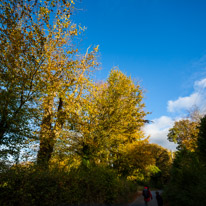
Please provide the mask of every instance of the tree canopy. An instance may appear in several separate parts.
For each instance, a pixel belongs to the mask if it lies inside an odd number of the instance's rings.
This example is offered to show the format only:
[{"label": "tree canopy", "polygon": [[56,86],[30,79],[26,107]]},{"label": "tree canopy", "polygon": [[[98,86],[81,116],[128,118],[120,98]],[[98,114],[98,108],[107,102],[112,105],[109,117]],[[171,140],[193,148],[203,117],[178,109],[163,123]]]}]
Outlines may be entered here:
[{"label": "tree canopy", "polygon": [[[45,205],[74,204],[78,205],[86,203],[93,204],[97,201],[102,204],[113,203],[117,198],[136,190],[136,183],[142,184],[153,181],[155,186],[158,176],[162,187],[168,177],[168,170],[170,163],[170,154],[166,149],[149,143],[149,138],[144,133],[142,128],[147,122],[146,117],[148,113],[145,109],[143,90],[140,84],[122,72],[118,69],[112,69],[105,82],[94,82],[93,74],[99,65],[98,52],[98,46],[89,47],[85,52],[80,52],[79,41],[84,28],[73,22],[72,18],[75,2],[71,0],[23,0],[0,1],[0,123],[0,173],[3,177],[0,186],[0,205],[38,205],[40,200]],[[171,136],[173,142],[177,140],[182,144],[183,138],[178,130],[178,137]],[[16,161],[10,162],[13,156]],[[27,154],[24,159],[22,154]]]}]

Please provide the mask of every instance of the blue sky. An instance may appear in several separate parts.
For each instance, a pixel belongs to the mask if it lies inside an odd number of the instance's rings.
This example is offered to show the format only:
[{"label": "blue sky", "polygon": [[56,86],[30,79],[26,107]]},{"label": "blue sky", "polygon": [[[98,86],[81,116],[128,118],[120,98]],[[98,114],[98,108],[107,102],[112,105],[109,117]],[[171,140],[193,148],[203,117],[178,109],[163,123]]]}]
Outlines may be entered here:
[{"label": "blue sky", "polygon": [[117,66],[126,74],[139,81],[145,91],[145,96],[146,110],[153,113],[147,117],[155,123],[145,127],[146,133],[151,135],[151,141],[158,143],[169,148],[174,149],[174,145],[169,144],[166,140],[166,134],[169,127],[171,127],[175,119],[179,119],[189,111],[194,104],[204,110],[206,103],[206,98],[204,94],[206,86],[206,49],[206,0],[195,0],[83,0],[75,5],[81,10],[75,12],[75,22],[87,27],[80,46],[83,49],[91,45],[100,45],[100,59],[102,68],[97,74],[97,79],[105,80],[107,77],[111,68]]}]

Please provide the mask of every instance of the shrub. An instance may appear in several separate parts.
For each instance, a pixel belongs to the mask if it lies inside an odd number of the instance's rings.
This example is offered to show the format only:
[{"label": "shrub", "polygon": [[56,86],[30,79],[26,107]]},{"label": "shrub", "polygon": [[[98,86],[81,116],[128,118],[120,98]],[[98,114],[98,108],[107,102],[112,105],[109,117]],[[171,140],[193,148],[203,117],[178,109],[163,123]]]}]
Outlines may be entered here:
[{"label": "shrub", "polygon": [[132,190],[132,184],[119,179],[114,171],[105,167],[95,166],[89,168],[81,167],[77,169],[72,169],[70,172],[57,169],[43,170],[37,168],[33,166],[24,166],[21,165],[12,167],[6,172],[1,172],[0,195],[0,205],[4,206],[34,206],[38,205],[47,206],[70,205],[76,205],[85,204],[89,205],[100,204],[114,204],[118,201],[125,201],[125,199],[119,196],[123,196],[127,197]]},{"label": "shrub", "polygon": [[191,206],[198,205],[202,206],[206,205],[206,199],[204,195],[203,196],[205,189],[206,191],[206,171],[204,167],[200,164],[198,159],[195,153],[192,153],[186,150],[184,151],[179,151],[174,162],[171,174],[171,179],[169,183],[166,187],[164,191],[164,197],[167,199],[171,206]]}]

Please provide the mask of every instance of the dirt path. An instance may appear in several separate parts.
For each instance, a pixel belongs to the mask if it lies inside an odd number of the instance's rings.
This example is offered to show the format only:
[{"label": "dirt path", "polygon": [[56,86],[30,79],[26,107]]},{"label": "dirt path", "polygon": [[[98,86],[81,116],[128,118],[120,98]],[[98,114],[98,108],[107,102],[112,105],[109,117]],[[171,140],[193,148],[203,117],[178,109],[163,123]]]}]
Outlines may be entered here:
[{"label": "dirt path", "polygon": [[[137,197],[133,202],[128,205],[129,206],[145,206],[144,199],[142,195],[141,195]],[[155,192],[157,191],[151,191],[153,198],[148,204],[148,206],[158,206],[157,203],[156,199],[155,195],[156,197]],[[159,191],[160,193],[162,192],[160,191]]]}]

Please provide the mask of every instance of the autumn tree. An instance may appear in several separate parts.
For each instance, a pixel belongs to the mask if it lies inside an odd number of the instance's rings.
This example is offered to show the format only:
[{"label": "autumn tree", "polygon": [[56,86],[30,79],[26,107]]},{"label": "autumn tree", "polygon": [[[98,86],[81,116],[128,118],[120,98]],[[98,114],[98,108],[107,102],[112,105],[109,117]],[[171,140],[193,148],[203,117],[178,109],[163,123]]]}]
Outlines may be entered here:
[{"label": "autumn tree", "polygon": [[[35,1],[26,1],[12,0],[10,1],[1,1],[0,6],[0,51],[1,49],[0,58],[0,105],[1,103],[0,112],[0,143],[4,151],[6,147],[10,153],[14,154],[13,152],[17,151],[17,146],[21,144],[23,140],[33,136],[32,127],[31,125],[35,126],[34,117],[36,117],[36,98],[40,96],[40,92],[36,87],[39,83],[40,69],[41,65],[44,60],[44,47],[45,39],[40,28],[44,20],[38,22],[34,22],[34,18],[36,17]],[[8,152],[3,151],[7,154]]]},{"label": "autumn tree", "polygon": [[158,145],[154,144],[150,144],[149,142],[144,141],[140,141],[126,146],[124,154],[123,152],[119,161],[119,174],[120,174],[130,180],[137,181],[143,183],[148,183],[152,184],[156,187],[162,187],[164,183],[168,181],[169,177],[169,173],[172,161],[171,160],[170,152],[166,149]]},{"label": "autumn tree", "polygon": [[155,159],[155,165],[159,170],[158,172],[152,175],[151,176],[151,180],[154,185],[161,187],[169,181],[170,174],[170,170],[172,165],[172,156],[171,152],[167,149],[156,144],[151,144],[150,147],[152,157]]},{"label": "autumn tree", "polygon": [[[96,53],[98,50],[98,46],[91,51],[87,51],[85,55],[78,54],[78,49],[74,46],[75,38],[80,33],[82,29],[78,28],[76,24],[72,23],[70,16],[71,16],[72,3],[66,2],[62,2],[58,2],[56,9],[52,9],[52,3],[46,4],[44,10],[50,12],[46,12],[47,18],[53,18],[52,24],[48,21],[46,25],[47,31],[46,35],[45,52],[46,59],[41,67],[44,72],[41,78],[44,86],[43,97],[41,98],[42,120],[40,128],[40,146],[37,158],[37,163],[40,165],[46,165],[48,164],[54,149],[55,144],[57,139],[60,139],[65,132],[72,129],[72,121],[78,114],[78,107],[91,83],[90,74],[93,68],[97,67],[96,58]],[[65,135],[69,136],[69,132]]]},{"label": "autumn tree", "polygon": [[75,45],[75,38],[83,29],[72,22],[71,17],[74,2],[58,0],[50,1],[32,1],[28,0],[24,1],[16,0],[1,2],[1,17],[0,34],[1,38],[0,45],[2,53],[0,54],[1,76],[1,96],[0,100],[1,104],[0,125],[0,141],[1,145],[13,145],[15,149],[18,143],[22,143],[22,140],[27,140],[35,135],[36,139],[40,139],[40,148],[38,154],[38,163],[46,164],[49,160],[57,137],[59,137],[63,127],[65,118],[71,118],[71,113],[77,110],[73,107],[82,96],[89,81],[90,69],[96,66],[95,55],[97,48],[91,51],[87,51],[85,55],[78,54],[78,49]]},{"label": "autumn tree", "polygon": [[118,161],[120,159],[121,153],[125,152],[128,144],[132,144],[145,138],[143,131],[141,129],[145,122],[144,118],[146,114],[144,110],[144,103],[142,103],[143,94],[139,84],[135,84],[130,77],[128,77],[118,70],[113,69],[105,83],[99,83],[90,87],[90,92],[86,94],[84,99],[79,105],[78,114],[73,119],[73,132],[67,133],[70,155],[75,154],[87,163],[92,162],[96,164],[104,164],[117,167]]},{"label": "autumn tree", "polygon": [[127,144],[135,142],[144,138],[144,135],[140,128],[144,125],[144,120],[146,113],[143,109],[144,109],[144,103],[142,103],[143,93],[142,95],[142,90],[139,85],[134,83],[130,77],[128,77],[119,70],[113,69],[110,74],[106,82],[98,85],[96,91],[91,94],[90,98],[91,104],[89,105],[89,109],[87,113],[88,121],[88,126],[87,130],[92,132],[88,135],[92,135],[92,138],[88,136],[88,139],[92,139],[92,145],[94,145],[96,149],[98,158],[101,162],[107,162],[107,164],[113,164],[114,167],[117,162],[120,154],[123,149]]},{"label": "autumn tree", "polygon": [[189,111],[188,116],[187,118],[184,118],[178,121],[175,121],[173,128],[170,129],[168,135],[168,140],[170,141],[178,144],[178,147],[176,147],[180,150],[185,148],[193,152],[196,150],[197,146],[197,139],[198,137],[200,120],[203,118],[204,114],[205,113],[200,112],[200,110],[196,107],[195,107]]},{"label": "autumn tree", "polygon": [[141,140],[145,138],[143,131],[141,129],[145,122],[144,119],[147,113],[144,110],[145,105],[142,101],[143,97],[143,93],[142,89],[139,84],[137,84],[129,77],[128,77],[119,70],[112,69],[105,85],[102,89],[97,99],[98,119],[99,129],[98,127],[99,136],[107,142],[105,146],[106,150],[111,158],[113,166],[118,168],[118,160],[122,153],[128,145]]},{"label": "autumn tree", "polygon": [[199,129],[198,128],[199,122],[195,121],[191,121],[190,119],[182,119],[184,120],[176,121],[175,123],[173,127],[173,128],[170,129],[168,135],[168,140],[170,141],[178,144],[178,149],[182,149],[185,148],[194,152],[197,147],[197,141]]},{"label": "autumn tree", "polygon": [[118,172],[124,177],[125,177],[130,180],[140,181],[144,181],[148,176],[150,176],[151,169],[154,168],[155,164],[155,159],[152,153],[151,147],[149,143],[145,141],[141,141],[131,144],[127,145],[127,146],[121,154],[121,155],[118,161],[119,165],[118,166]]}]

